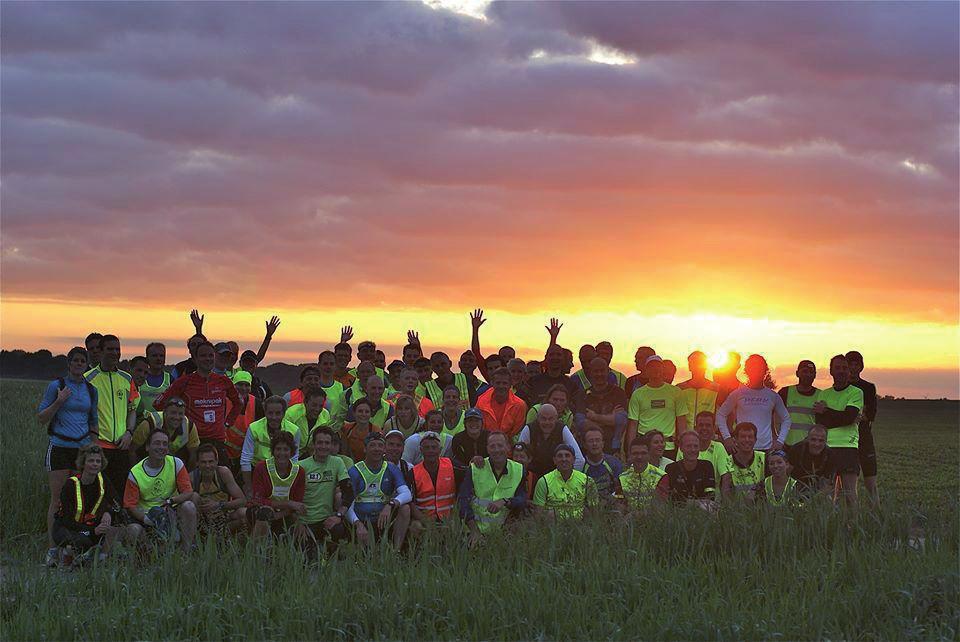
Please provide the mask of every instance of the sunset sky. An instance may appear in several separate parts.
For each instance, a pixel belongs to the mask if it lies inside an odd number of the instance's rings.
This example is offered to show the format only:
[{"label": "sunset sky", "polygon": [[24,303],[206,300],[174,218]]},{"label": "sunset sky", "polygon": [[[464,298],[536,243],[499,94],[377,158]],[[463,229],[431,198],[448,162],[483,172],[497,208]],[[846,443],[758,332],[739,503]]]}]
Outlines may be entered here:
[{"label": "sunset sky", "polygon": [[183,358],[193,306],[207,314],[207,335],[256,348],[271,313],[284,319],[267,361],[307,362],[336,341],[345,322],[396,356],[408,328],[419,329],[426,349],[462,350],[469,343],[469,309],[484,306],[491,320],[482,328],[485,352],[509,342],[524,357],[542,356],[549,316],[561,317],[564,346],[612,339],[617,363],[631,374],[634,348],[644,343],[681,365],[693,348],[765,353],[781,383],[792,383],[796,361],[812,357],[824,376],[832,353],[860,348],[881,394],[958,397],[958,171],[958,3],[453,3],[2,3],[2,135],[2,347],[64,351],[92,330],[118,333],[129,357],[154,338],[167,341],[170,362]]}]

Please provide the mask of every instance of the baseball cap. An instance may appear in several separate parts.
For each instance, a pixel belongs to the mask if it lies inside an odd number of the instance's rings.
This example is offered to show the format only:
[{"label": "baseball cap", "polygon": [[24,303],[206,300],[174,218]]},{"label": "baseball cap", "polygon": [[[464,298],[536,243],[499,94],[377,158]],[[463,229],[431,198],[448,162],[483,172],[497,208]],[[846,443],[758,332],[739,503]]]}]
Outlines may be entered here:
[{"label": "baseball cap", "polygon": [[661,362],[664,360],[659,356],[654,354],[646,359],[644,363],[648,364],[652,362]]},{"label": "baseball cap", "polygon": [[569,445],[565,443],[560,443],[562,444],[558,444],[554,451],[554,454],[564,451],[568,452],[572,455],[576,456],[575,455],[574,449]]},{"label": "baseball cap", "polygon": [[241,370],[233,374],[232,381],[235,384],[242,382],[244,382],[252,385],[252,375],[245,371]]},{"label": "baseball cap", "polygon": [[384,435],[380,432],[371,432],[366,436],[364,440],[364,444],[367,445],[375,440],[385,441]]},{"label": "baseball cap", "polygon": [[465,412],[464,419],[477,418],[482,420],[483,416],[481,411],[476,408],[470,408]]},{"label": "baseball cap", "polygon": [[257,355],[254,351],[250,350],[245,350],[240,357],[240,361],[243,361],[245,359],[250,358],[258,362],[259,360]]},{"label": "baseball cap", "polygon": [[218,342],[214,347],[216,353],[233,353],[233,351],[227,342]]},{"label": "baseball cap", "polygon": [[421,444],[424,440],[431,439],[435,440],[439,443],[443,443],[438,433],[431,431],[426,431],[422,433],[420,438]]}]

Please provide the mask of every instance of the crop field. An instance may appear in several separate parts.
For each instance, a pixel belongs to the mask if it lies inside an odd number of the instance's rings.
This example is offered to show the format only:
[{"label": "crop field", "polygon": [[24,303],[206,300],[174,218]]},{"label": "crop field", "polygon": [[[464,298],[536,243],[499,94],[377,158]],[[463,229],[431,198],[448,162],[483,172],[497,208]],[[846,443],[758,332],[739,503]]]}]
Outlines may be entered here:
[{"label": "crop field", "polygon": [[0,638],[5,640],[140,639],[686,639],[864,639],[875,640],[956,639],[960,633],[960,571],[958,513],[958,406],[957,402],[882,401],[875,431],[879,452],[882,510],[863,509],[849,520],[828,505],[774,511],[765,507],[727,506],[714,516],[695,509],[657,508],[636,521],[606,515],[576,526],[532,522],[468,551],[457,526],[430,534],[420,547],[398,556],[385,547],[366,552],[348,545],[332,558],[309,564],[288,545],[206,540],[194,554],[168,553],[151,562],[109,561],[81,571],[46,570],[42,565],[47,487],[42,462],[47,435],[34,419],[42,383],[3,380],[0,386]]}]

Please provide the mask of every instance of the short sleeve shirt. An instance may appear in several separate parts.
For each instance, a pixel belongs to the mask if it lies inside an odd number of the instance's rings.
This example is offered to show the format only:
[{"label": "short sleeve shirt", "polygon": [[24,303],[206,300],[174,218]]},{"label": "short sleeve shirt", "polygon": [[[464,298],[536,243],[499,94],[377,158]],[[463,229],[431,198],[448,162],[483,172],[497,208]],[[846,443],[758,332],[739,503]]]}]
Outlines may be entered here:
[{"label": "short sleeve shirt", "polygon": [[331,455],[322,463],[311,457],[298,462],[305,473],[305,489],[304,502],[306,506],[306,514],[304,520],[307,524],[315,524],[334,514],[334,495],[336,487],[340,482],[349,478],[344,461],[340,457]]},{"label": "short sleeve shirt", "polygon": [[630,399],[628,410],[628,418],[638,422],[638,433],[643,434],[655,429],[660,431],[668,438],[674,436],[676,418],[687,415],[687,405],[681,390],[677,387],[670,384],[664,384],[655,388],[646,385],[634,391]]}]

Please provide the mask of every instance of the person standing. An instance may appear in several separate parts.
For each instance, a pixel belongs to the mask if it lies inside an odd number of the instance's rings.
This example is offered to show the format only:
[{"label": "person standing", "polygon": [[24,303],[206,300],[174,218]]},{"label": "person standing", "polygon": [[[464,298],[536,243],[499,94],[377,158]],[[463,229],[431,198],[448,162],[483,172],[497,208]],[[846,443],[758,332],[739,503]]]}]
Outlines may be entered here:
[{"label": "person standing", "polygon": [[511,380],[509,372],[503,367],[491,373],[491,380],[492,388],[478,398],[476,407],[483,415],[483,426],[492,432],[504,432],[511,440],[524,426],[527,409],[525,402],[515,395],[511,389]]},{"label": "person standing", "polygon": [[807,360],[801,360],[797,366],[796,375],[798,379],[798,384],[782,387],[778,392],[791,418],[791,425],[786,437],[785,445],[788,452],[791,448],[805,439],[811,427],[815,424],[813,406],[816,402],[818,389],[813,386],[816,376],[816,367],[813,361]]},{"label": "person standing", "polygon": [[584,458],[577,442],[569,428],[559,422],[556,409],[550,404],[545,403],[541,406],[536,423],[523,427],[517,441],[530,444],[532,460],[529,468],[537,478],[544,476],[554,468],[554,461],[558,446],[565,443],[574,454],[574,466],[578,471],[582,470],[584,463]]},{"label": "person standing", "polygon": [[118,336],[107,334],[100,339],[101,358],[100,365],[88,371],[83,377],[97,390],[98,434],[98,444],[108,452],[104,474],[113,486],[118,497],[122,495],[130,465],[129,459],[126,452],[129,448],[136,425],[137,408],[139,404],[139,393],[130,374],[118,368],[121,356],[121,345]]},{"label": "person standing", "polygon": [[860,375],[865,367],[862,354],[857,351],[851,351],[845,354],[850,368],[850,383],[862,391],[864,404],[858,426],[858,457],[865,488],[870,499],[875,506],[879,506],[879,496],[877,484],[877,459],[874,439],[872,431],[877,412],[877,392],[875,384],[862,379]]},{"label": "person standing", "polygon": [[644,373],[647,378],[647,383],[633,392],[628,405],[627,438],[626,448],[629,453],[629,446],[635,438],[652,430],[659,430],[667,440],[668,457],[677,451],[673,441],[675,435],[679,435],[687,430],[686,417],[688,412],[682,392],[675,386],[665,383],[662,377],[662,360],[657,354],[648,358],[644,366]]},{"label": "person standing", "polygon": [[627,413],[628,399],[624,390],[610,382],[609,369],[604,360],[597,356],[588,365],[588,378],[591,384],[576,404],[574,421],[576,434],[583,435],[588,428],[599,427],[604,435],[604,451],[611,455],[620,450],[628,418]]},{"label": "person standing", "polygon": [[[756,449],[765,451],[782,449],[788,435],[792,421],[781,397],[768,386],[769,378],[769,369],[766,361],[761,355],[753,354],[746,360],[745,369],[749,383],[740,386],[726,397],[717,412],[716,420],[728,452],[732,454],[736,448],[735,441],[731,435],[728,422],[732,422],[736,424],[749,423],[756,427],[757,432]],[[778,418],[780,422],[778,433],[774,434],[774,417]]]},{"label": "person standing", "polygon": [[196,424],[201,443],[212,443],[219,453],[219,465],[229,465],[229,459],[225,445],[226,429],[234,424],[241,411],[241,402],[235,386],[230,379],[213,371],[216,356],[214,348],[208,341],[197,346],[195,353],[196,371],[178,378],[154,401],[155,410],[163,410],[169,397],[178,397],[186,401],[186,414]]},{"label": "person standing", "polygon": [[688,357],[688,368],[691,374],[691,378],[682,382],[677,386],[683,393],[688,411],[687,418],[687,426],[694,426],[696,422],[696,416],[702,412],[708,412],[712,415],[716,413],[719,386],[705,377],[708,363],[706,354],[698,350],[691,353]]},{"label": "person standing", "polygon": [[57,563],[57,549],[54,545],[53,528],[62,490],[79,456],[79,450],[91,442],[98,434],[98,391],[83,378],[88,362],[87,350],[78,346],[71,349],[67,356],[67,375],[48,383],[38,408],[38,419],[41,424],[46,424],[49,437],[45,460],[50,496],[47,514],[48,547],[46,563],[49,567]]},{"label": "person standing", "polygon": [[840,481],[840,488],[847,507],[855,509],[858,503],[857,492],[857,483],[860,471],[858,446],[859,440],[859,418],[864,406],[863,390],[850,384],[850,369],[846,356],[837,354],[830,361],[830,373],[833,379],[833,385],[818,392],[814,408],[816,423],[825,427],[828,432],[827,444],[833,451]]},{"label": "person standing", "polygon": [[151,411],[156,398],[166,390],[172,382],[172,377],[165,369],[166,349],[164,343],[152,342],[146,346],[145,355],[148,367],[144,381],[137,386],[140,397],[140,407],[144,413]]}]

